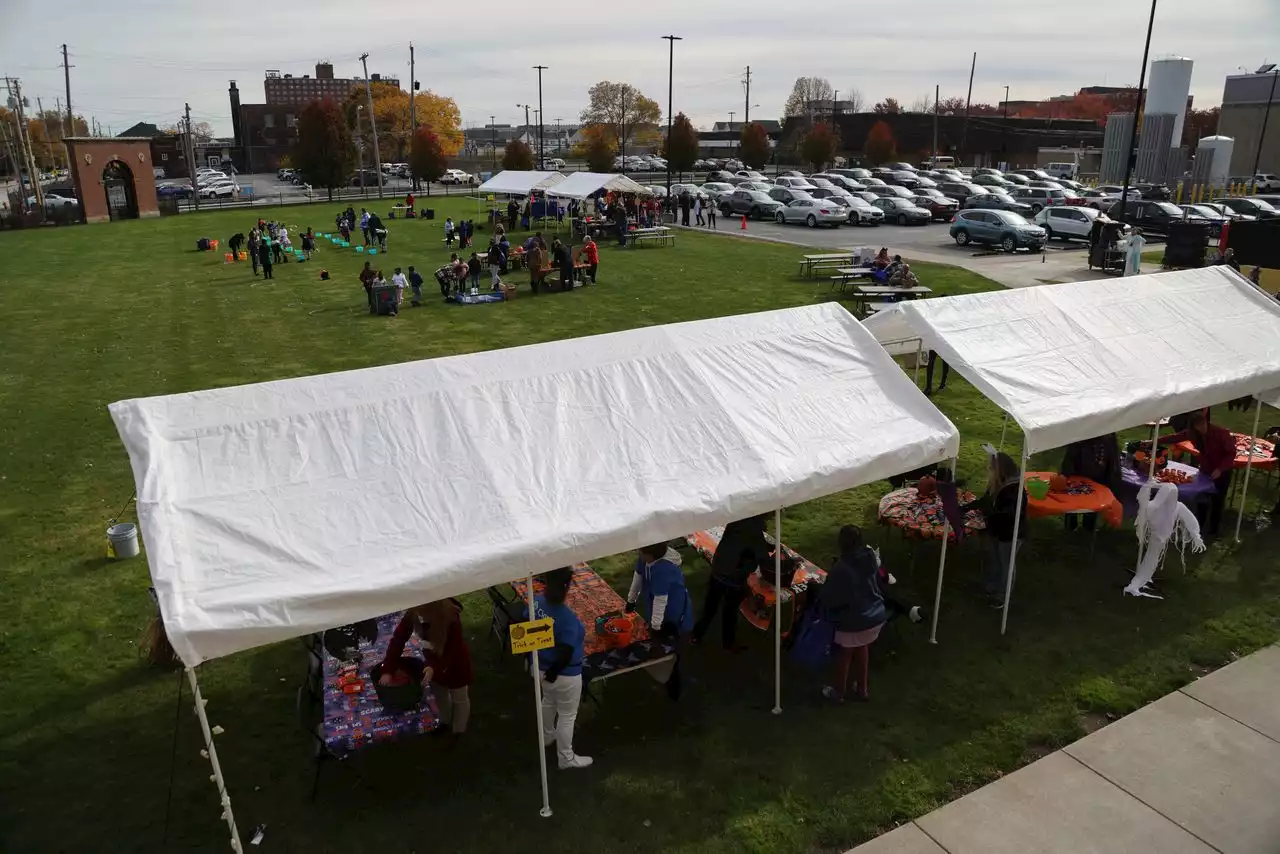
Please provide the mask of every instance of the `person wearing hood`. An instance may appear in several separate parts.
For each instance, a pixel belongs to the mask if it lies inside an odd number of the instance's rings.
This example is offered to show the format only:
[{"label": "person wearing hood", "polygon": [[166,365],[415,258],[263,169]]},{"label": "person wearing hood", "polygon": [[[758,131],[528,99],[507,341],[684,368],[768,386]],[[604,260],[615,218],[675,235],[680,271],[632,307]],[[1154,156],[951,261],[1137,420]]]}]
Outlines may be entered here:
[{"label": "person wearing hood", "polygon": [[840,554],[821,589],[818,605],[824,618],[834,627],[833,643],[837,650],[833,684],[823,687],[822,696],[834,702],[843,703],[848,693],[851,667],[854,675],[853,698],[862,701],[868,700],[869,647],[878,637],[887,617],[879,576],[879,560],[874,550],[864,542],[861,529],[853,525],[841,527],[838,538]]},{"label": "person wearing hood", "polygon": [[692,643],[699,644],[707,632],[718,610],[723,607],[721,633],[722,644],[727,651],[736,652],[746,649],[737,644],[736,637],[739,607],[744,597],[748,577],[757,568],[759,560],[771,552],[765,537],[767,514],[729,522],[711,560],[711,575],[701,615],[693,629]]}]

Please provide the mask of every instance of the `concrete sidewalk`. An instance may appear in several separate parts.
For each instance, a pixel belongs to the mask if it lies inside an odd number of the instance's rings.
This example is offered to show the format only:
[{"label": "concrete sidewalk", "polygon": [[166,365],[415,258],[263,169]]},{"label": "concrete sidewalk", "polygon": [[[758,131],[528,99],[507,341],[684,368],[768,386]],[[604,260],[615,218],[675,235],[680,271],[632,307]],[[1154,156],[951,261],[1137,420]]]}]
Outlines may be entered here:
[{"label": "concrete sidewalk", "polygon": [[1280,646],[1272,646],[1232,663],[1050,755],[937,810],[855,849],[848,854],[1146,854],[1275,854],[1280,851]]}]

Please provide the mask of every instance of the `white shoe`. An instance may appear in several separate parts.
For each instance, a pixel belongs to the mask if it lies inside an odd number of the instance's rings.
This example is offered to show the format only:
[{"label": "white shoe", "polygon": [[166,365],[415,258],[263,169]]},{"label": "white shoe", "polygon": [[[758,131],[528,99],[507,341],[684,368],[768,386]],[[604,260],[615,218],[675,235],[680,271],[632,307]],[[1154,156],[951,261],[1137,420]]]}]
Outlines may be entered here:
[{"label": "white shoe", "polygon": [[920,623],[923,619],[923,615],[919,606],[913,606],[909,612],[909,618],[912,623]]},{"label": "white shoe", "polygon": [[593,764],[593,759],[590,757],[576,754],[572,754],[567,758],[562,755],[559,757],[558,766],[560,770],[587,768]]}]

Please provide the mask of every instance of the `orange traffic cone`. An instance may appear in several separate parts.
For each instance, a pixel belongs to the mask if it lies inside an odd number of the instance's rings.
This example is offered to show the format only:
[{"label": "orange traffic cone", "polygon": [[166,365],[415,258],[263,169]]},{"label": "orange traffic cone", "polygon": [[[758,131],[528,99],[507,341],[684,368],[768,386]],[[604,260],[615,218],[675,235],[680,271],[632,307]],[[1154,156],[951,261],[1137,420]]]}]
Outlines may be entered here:
[{"label": "orange traffic cone", "polygon": [[740,230],[747,231],[747,217],[745,214],[742,216]]}]

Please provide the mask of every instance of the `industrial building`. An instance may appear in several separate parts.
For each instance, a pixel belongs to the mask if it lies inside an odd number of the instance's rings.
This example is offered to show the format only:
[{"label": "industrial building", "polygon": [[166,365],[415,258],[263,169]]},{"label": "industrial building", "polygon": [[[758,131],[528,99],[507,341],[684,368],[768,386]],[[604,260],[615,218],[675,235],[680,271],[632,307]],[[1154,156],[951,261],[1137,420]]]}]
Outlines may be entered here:
[{"label": "industrial building", "polygon": [[[1167,183],[1180,179],[1189,165],[1189,153],[1181,143],[1186,114],[1190,106],[1190,86],[1194,64],[1191,59],[1174,56],[1152,61],[1134,153],[1132,181]],[[1118,182],[1123,180],[1129,159],[1133,127],[1133,115],[1127,111],[1108,115],[1104,138],[1100,177],[1103,182]]]},{"label": "industrial building", "polygon": [[1225,83],[1217,134],[1235,139],[1230,162],[1230,175],[1238,177],[1252,176],[1256,171],[1280,173],[1280,89],[1277,85],[1280,67],[1269,63],[1261,67],[1256,73],[1227,76]]}]

